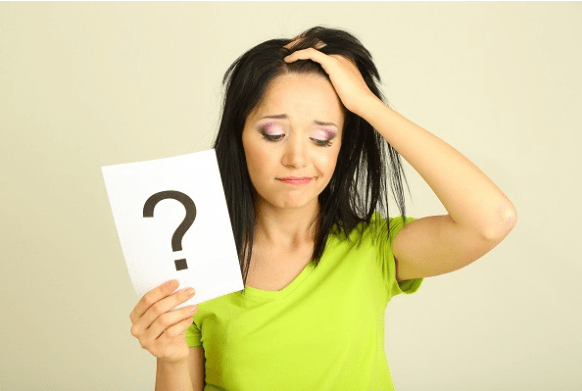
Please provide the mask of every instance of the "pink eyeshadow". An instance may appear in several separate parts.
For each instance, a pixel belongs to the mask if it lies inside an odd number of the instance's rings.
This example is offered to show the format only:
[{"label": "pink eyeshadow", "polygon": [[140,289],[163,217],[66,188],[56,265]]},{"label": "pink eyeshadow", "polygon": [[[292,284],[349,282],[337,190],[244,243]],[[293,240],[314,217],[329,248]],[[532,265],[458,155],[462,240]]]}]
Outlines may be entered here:
[{"label": "pink eyeshadow", "polygon": [[[329,140],[335,137],[337,133],[332,130],[323,128],[319,128],[314,131],[310,134],[314,137],[322,139]],[[281,130],[281,126],[276,122],[268,122],[259,126],[264,128],[266,134],[271,135],[277,135],[283,133]]]},{"label": "pink eyeshadow", "polygon": [[273,135],[280,134],[280,132],[275,132],[275,129],[276,131],[278,127],[276,123],[274,122],[268,122],[270,123],[266,123],[264,126],[266,129],[266,134]]},{"label": "pink eyeshadow", "polygon": [[328,129],[318,129],[312,134],[317,138],[321,138],[326,140],[330,140],[332,138],[336,136],[336,132],[333,131]]}]

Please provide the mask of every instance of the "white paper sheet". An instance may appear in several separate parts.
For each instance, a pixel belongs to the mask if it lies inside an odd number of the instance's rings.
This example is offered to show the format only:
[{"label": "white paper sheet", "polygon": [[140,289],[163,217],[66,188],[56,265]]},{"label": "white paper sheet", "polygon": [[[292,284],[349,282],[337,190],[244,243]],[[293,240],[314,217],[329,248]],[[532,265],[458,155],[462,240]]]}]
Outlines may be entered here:
[{"label": "white paper sheet", "polygon": [[[211,150],[155,160],[101,167],[122,249],[133,286],[140,297],[167,280],[176,279],[180,282],[179,288],[193,287],[197,293],[186,302],[175,307],[174,311],[188,305],[197,304],[234,292],[242,290],[244,286],[215,151]],[[186,210],[195,219],[182,235],[175,232],[187,216]],[[153,210],[153,217],[144,217],[144,207],[151,196],[148,210]],[[177,195],[187,201],[186,205],[174,198],[164,198],[163,195]],[[174,251],[179,241],[183,250]],[[155,203],[155,195],[161,193]],[[176,233],[174,245],[172,239]]]}]

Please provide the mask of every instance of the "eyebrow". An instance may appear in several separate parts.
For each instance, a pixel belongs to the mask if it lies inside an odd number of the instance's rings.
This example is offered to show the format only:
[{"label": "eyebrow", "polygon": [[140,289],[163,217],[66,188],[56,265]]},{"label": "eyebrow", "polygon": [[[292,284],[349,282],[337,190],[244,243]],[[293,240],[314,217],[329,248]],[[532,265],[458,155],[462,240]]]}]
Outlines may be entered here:
[{"label": "eyebrow", "polygon": [[[280,114],[278,115],[271,115],[262,117],[261,119],[269,118],[274,119],[287,119],[289,118],[287,114]],[[324,122],[316,120],[314,120],[313,123],[317,124],[315,125],[326,126],[333,126],[337,128],[338,128],[338,126],[332,122]]]}]

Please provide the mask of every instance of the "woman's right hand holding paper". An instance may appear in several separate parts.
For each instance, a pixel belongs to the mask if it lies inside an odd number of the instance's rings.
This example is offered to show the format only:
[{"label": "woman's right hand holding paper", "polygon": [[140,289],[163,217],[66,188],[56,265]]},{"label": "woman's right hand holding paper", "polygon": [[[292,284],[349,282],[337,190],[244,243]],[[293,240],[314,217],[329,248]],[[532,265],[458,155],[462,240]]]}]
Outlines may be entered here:
[{"label": "woman's right hand holding paper", "polygon": [[179,284],[177,280],[172,280],[161,285],[146,293],[139,301],[130,314],[130,319],[132,323],[131,334],[139,340],[140,345],[158,359],[173,363],[187,360],[189,355],[189,348],[185,340],[186,331],[193,321],[192,315],[198,311],[198,305],[185,307],[178,310],[170,311],[175,307],[194,296],[194,292],[189,293],[187,288],[173,293]]}]

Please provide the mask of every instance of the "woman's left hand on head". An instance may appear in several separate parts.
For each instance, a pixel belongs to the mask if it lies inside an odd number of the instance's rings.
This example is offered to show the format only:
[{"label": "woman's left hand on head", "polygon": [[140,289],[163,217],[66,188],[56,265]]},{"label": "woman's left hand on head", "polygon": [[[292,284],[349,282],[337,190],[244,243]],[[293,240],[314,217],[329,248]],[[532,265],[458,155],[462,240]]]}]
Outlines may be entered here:
[{"label": "woman's left hand on head", "polygon": [[358,115],[359,108],[369,99],[378,99],[371,91],[368,87],[356,65],[346,58],[339,55],[327,55],[314,48],[308,48],[303,50],[299,50],[284,58],[287,63],[299,60],[305,60],[309,59],[320,64],[328,75],[335,90],[346,109]]}]

